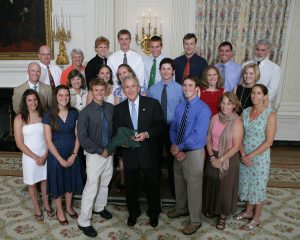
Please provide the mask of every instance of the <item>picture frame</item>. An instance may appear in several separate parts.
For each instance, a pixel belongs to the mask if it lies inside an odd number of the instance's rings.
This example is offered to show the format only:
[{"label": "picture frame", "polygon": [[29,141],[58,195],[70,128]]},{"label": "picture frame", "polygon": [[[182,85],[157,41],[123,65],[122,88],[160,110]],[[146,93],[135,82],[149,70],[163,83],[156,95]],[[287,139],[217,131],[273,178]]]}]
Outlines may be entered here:
[{"label": "picture frame", "polygon": [[23,0],[18,1],[3,1],[6,3],[1,6],[0,13],[1,24],[0,29],[0,60],[25,60],[38,59],[38,51],[40,46],[47,45],[50,47],[53,57],[53,43],[51,25],[52,0],[33,0],[29,1]]}]

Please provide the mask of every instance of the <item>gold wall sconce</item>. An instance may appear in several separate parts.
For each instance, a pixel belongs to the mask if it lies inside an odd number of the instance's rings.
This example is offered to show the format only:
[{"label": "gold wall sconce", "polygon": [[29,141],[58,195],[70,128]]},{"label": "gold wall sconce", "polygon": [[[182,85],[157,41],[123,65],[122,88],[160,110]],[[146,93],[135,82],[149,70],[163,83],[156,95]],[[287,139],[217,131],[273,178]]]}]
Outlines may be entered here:
[{"label": "gold wall sconce", "polygon": [[[158,16],[156,12],[153,18],[151,14],[151,9],[148,9],[148,14],[142,13],[142,17],[138,17],[136,21],[136,30],[135,41],[137,45],[141,47],[142,51],[147,55],[150,55],[150,47],[149,45],[151,37],[156,36],[160,36],[162,39],[162,22]],[[141,27],[139,29],[139,23],[142,23]],[[158,27],[158,23],[159,21],[159,25]]]}]

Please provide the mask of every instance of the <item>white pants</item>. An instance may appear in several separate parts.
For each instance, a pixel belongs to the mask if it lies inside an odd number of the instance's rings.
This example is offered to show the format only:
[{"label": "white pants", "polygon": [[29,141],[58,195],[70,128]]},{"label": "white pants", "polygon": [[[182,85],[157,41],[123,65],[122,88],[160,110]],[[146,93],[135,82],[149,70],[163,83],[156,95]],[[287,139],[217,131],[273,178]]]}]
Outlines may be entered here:
[{"label": "white pants", "polygon": [[86,227],[91,225],[92,210],[99,212],[103,210],[107,203],[108,193],[108,186],[112,177],[113,171],[113,165],[112,156],[105,158],[97,154],[92,154],[86,153],[86,167],[87,179],[85,187],[83,191],[81,203],[81,211],[80,215],[78,219],[78,224],[83,227]]}]

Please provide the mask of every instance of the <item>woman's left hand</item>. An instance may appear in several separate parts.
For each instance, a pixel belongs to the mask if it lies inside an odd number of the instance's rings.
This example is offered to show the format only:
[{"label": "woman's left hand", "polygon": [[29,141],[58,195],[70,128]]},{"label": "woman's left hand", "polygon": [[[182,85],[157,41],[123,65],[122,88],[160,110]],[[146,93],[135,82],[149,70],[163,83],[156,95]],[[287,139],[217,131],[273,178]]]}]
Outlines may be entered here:
[{"label": "woman's left hand", "polygon": [[210,160],[211,161],[211,165],[215,168],[220,168],[222,162],[220,158],[215,158],[215,157]]},{"label": "woman's left hand", "polygon": [[76,158],[76,155],[74,154],[72,154],[68,157],[67,162],[69,166],[72,166]]},{"label": "woman's left hand", "polygon": [[247,154],[241,158],[242,163],[246,166],[249,167],[253,165],[253,163],[251,159],[253,157],[249,154]]}]

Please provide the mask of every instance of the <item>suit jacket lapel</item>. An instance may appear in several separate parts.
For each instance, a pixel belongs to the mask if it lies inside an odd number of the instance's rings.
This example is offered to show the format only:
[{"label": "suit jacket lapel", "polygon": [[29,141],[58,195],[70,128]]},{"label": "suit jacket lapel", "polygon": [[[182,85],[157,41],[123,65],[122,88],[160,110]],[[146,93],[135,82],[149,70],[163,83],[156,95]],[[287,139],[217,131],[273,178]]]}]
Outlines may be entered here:
[{"label": "suit jacket lapel", "polygon": [[139,103],[138,121],[138,128],[139,130],[143,122],[143,119],[145,119],[144,114],[146,109],[145,104],[144,97],[140,96]]},{"label": "suit jacket lapel", "polygon": [[124,116],[127,116],[126,119],[128,126],[130,126],[131,129],[134,129],[132,122],[129,108],[128,99],[124,101],[125,106],[124,111],[125,109],[125,113]]}]

